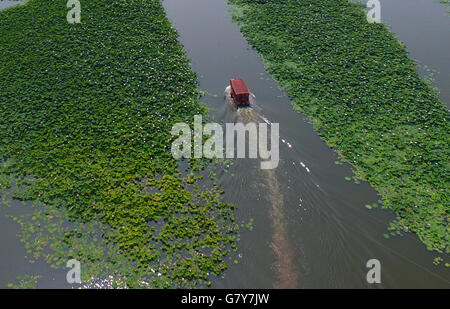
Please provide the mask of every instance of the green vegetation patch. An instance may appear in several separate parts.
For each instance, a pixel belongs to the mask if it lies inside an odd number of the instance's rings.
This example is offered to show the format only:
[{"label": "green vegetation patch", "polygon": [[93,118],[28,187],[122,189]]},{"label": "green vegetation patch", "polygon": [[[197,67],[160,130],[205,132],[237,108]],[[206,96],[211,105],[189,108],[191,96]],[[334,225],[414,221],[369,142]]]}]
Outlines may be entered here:
[{"label": "green vegetation patch", "polygon": [[159,0],[90,0],[81,2],[81,24],[68,24],[66,1],[31,0],[24,5],[0,12],[0,182],[2,189],[11,187],[10,176],[18,180],[13,198],[38,201],[36,213],[26,218],[15,218],[24,228],[23,236],[29,255],[37,258],[42,256],[55,267],[64,267],[68,259],[75,258],[81,262],[83,283],[93,283],[103,278],[114,281],[108,286],[147,287],[182,287],[209,285],[209,278],[226,270],[225,256],[235,247],[238,227],[234,222],[233,206],[220,200],[221,191],[213,182],[201,181],[198,165],[195,161],[180,172],[179,163],[171,155],[171,126],[177,122],[193,123],[193,115],[207,113],[199,103],[196,77]]},{"label": "green vegetation patch", "polygon": [[448,193],[450,163],[449,156],[449,113],[430,86],[418,77],[415,63],[409,59],[405,49],[384,24],[367,23],[365,11],[358,5],[345,0],[229,0],[230,4],[236,5],[239,9],[233,17],[250,44],[261,54],[268,70],[287,92],[296,108],[310,117],[322,138],[342,155],[343,159],[353,165],[359,178],[368,181],[383,196],[383,205],[399,215],[393,224],[398,230],[415,232],[426,245],[429,250],[450,253],[450,207]]}]

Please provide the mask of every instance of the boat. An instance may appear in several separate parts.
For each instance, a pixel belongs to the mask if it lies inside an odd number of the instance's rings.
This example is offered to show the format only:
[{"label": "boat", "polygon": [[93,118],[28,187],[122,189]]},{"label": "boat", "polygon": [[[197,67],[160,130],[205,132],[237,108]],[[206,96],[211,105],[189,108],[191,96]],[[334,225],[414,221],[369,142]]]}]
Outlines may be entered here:
[{"label": "boat", "polygon": [[230,86],[231,88],[230,95],[237,107],[241,107],[250,106],[249,99],[250,92],[249,91],[247,86],[245,82],[242,78],[239,78],[235,79],[230,79]]}]

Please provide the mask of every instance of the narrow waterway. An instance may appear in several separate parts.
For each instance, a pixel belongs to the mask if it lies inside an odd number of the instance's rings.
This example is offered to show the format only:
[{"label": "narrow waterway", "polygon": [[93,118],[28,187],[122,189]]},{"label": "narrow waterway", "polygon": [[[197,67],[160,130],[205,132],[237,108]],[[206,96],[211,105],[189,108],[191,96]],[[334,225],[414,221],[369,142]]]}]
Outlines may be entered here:
[{"label": "narrow waterway", "polygon": [[448,269],[433,266],[432,261],[435,255],[427,251],[414,235],[387,239],[383,237],[389,222],[395,215],[379,209],[369,211],[364,206],[378,201],[380,196],[366,183],[357,184],[345,180],[345,176],[353,176],[349,165],[336,165],[337,156],[319,137],[306,117],[293,111],[289,100],[264,69],[261,58],[251,49],[228,14],[226,0],[164,0],[163,4],[170,19],[180,34],[180,39],[199,77],[201,89],[210,93],[202,99],[211,109],[211,117],[218,122],[233,122],[240,121],[238,113],[224,101],[222,94],[230,78],[241,77],[245,79],[250,89],[256,96],[255,120],[280,124],[280,162],[278,168],[269,173],[259,169],[259,164],[253,160],[237,159],[232,167],[233,177],[226,173],[218,176],[226,192],[226,199],[239,207],[237,215],[239,220],[254,219],[254,230],[242,233],[239,248],[239,263],[230,267],[223,278],[214,282],[215,288],[244,288],[285,287],[328,288],[373,287],[366,282],[366,264],[369,259],[376,258],[382,263],[382,283],[376,287],[449,287],[450,275]]}]

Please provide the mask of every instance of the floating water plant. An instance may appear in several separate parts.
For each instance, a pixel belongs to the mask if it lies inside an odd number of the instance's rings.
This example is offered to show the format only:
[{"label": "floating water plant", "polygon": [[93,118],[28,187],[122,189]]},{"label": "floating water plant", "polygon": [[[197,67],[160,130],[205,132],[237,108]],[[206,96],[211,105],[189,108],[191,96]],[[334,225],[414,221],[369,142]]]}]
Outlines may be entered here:
[{"label": "floating water plant", "polygon": [[65,1],[30,0],[25,5],[0,12],[0,157],[5,164],[0,165],[0,182],[2,187],[9,186],[8,177],[23,178],[17,198],[28,201],[37,200],[41,204],[38,213],[29,218],[17,219],[24,229],[23,238],[27,244],[29,256],[43,258],[56,267],[64,266],[69,258],[79,259],[83,266],[83,282],[113,277],[111,286],[144,287],[181,287],[208,285],[209,276],[218,275],[226,269],[225,257],[234,247],[238,226],[234,223],[233,206],[222,201],[220,188],[201,180],[199,161],[191,160],[185,171],[180,171],[179,162],[173,159],[170,149],[173,138],[170,133],[173,124],[177,122],[191,123],[194,114],[205,114],[205,110],[198,102],[197,80],[177,39],[177,34],[167,19],[159,0],[136,0],[122,1],[91,0],[83,2],[81,24],[69,24],[66,19],[67,10]]},{"label": "floating water plant", "polygon": [[448,111],[438,99],[432,88],[419,77],[415,63],[409,59],[405,48],[384,24],[368,23],[362,6],[346,0],[232,0],[228,2],[239,9],[233,12],[233,17],[250,44],[260,53],[268,70],[289,95],[295,108],[309,116],[321,137],[341,154],[343,160],[353,165],[360,180],[367,180],[383,197],[383,208],[387,208],[396,213],[399,218],[392,224],[395,228],[416,233],[429,250],[450,253],[450,204],[448,195],[450,136]]}]

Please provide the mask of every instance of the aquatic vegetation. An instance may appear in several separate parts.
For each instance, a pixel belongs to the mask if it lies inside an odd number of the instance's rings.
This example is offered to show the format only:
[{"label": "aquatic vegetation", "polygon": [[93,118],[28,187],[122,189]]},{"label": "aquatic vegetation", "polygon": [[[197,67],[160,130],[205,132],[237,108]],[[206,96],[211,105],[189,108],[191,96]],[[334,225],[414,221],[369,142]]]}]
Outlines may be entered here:
[{"label": "aquatic vegetation", "polygon": [[399,216],[390,226],[398,231],[415,232],[429,250],[450,254],[450,205],[448,196],[450,136],[449,132],[448,111],[438,99],[432,88],[419,77],[415,63],[409,59],[405,48],[383,24],[369,23],[360,5],[343,0],[229,0],[230,4],[239,9],[233,13],[233,18],[250,44],[260,53],[269,72],[286,91],[292,100],[294,107],[308,116],[323,139],[340,154],[343,160],[353,165],[358,179],[368,181],[383,197],[383,207],[391,210]]},{"label": "aquatic vegetation", "polygon": [[18,275],[16,279],[20,281],[19,282],[17,285],[10,283],[8,285],[9,288],[20,289],[35,289],[37,285],[37,281],[39,278],[39,276],[35,275],[34,276],[26,275],[22,278],[19,276]]},{"label": "aquatic vegetation", "polygon": [[170,149],[173,138],[170,133],[173,124],[177,122],[192,123],[194,114],[205,114],[206,110],[198,101],[197,79],[159,0],[123,1],[90,0],[83,3],[81,24],[69,24],[66,20],[67,9],[63,1],[30,0],[25,5],[0,12],[0,156],[0,184],[9,187],[8,176],[20,180],[15,188],[14,198],[26,201],[39,201],[37,209],[31,217],[15,219],[23,226],[23,239],[27,245],[28,255],[33,258],[44,258],[55,267],[62,267],[69,258],[78,259],[82,263],[84,281],[113,275],[117,282],[112,286],[143,287],[182,287],[208,285],[211,276],[221,274],[227,266],[224,258],[234,249],[239,227],[233,216],[234,206],[221,200],[221,190],[202,175],[202,162],[191,160],[181,170],[179,161],[173,159]]}]

